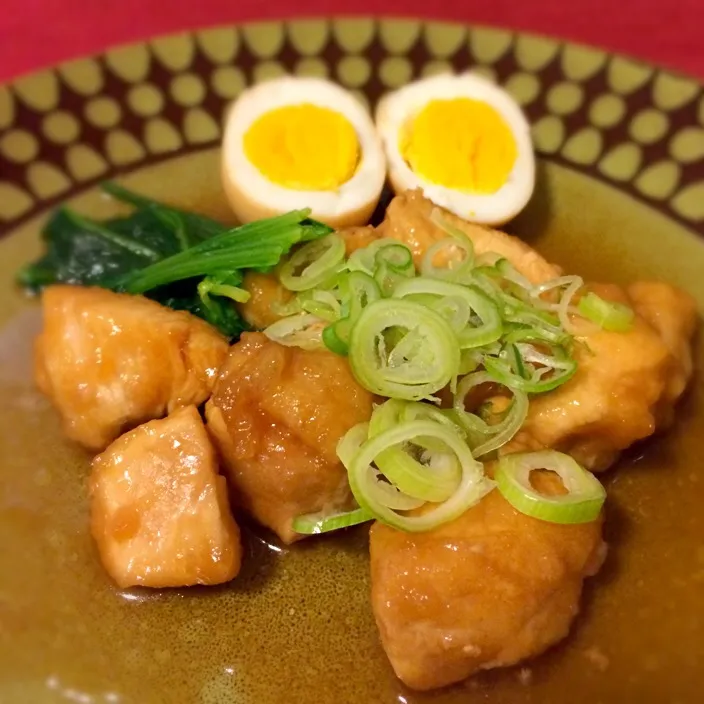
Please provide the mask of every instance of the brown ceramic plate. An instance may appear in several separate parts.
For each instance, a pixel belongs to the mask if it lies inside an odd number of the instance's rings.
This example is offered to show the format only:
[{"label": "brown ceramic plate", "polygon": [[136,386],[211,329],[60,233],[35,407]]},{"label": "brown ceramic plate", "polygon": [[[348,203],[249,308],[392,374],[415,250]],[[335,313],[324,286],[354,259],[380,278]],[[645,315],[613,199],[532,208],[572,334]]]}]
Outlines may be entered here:
[{"label": "brown ceramic plate", "polygon": [[[55,413],[34,389],[30,372],[32,338],[38,326],[37,306],[13,286],[13,272],[40,249],[38,232],[49,208],[65,200],[89,214],[109,215],[115,206],[97,194],[95,183],[116,175],[136,190],[226,220],[230,218],[218,180],[218,140],[225,105],[247,84],[283,72],[331,76],[373,103],[385,89],[445,68],[474,67],[504,84],[526,108],[541,158],[538,189],[528,209],[509,227],[572,271],[591,279],[622,281],[655,276],[689,289],[704,310],[704,105],[701,84],[595,50],[497,30],[410,21],[360,19],[230,27],[156,40],[69,64],[0,87],[0,326],[0,702],[11,704],[62,702],[145,704],[208,702],[321,704],[371,702],[598,704],[702,701],[704,645],[704,397],[700,375],[680,408],[675,430],[633,451],[610,476],[607,533],[612,548],[604,571],[587,586],[583,610],[568,641],[524,667],[485,674],[457,687],[421,696],[405,689],[394,677],[378,641],[370,609],[365,527],[282,550],[262,530],[248,529],[246,565],[238,580],[222,588],[119,592],[101,569],[87,527],[86,478],[89,456],[63,439]],[[696,364],[704,369],[700,345]]]}]

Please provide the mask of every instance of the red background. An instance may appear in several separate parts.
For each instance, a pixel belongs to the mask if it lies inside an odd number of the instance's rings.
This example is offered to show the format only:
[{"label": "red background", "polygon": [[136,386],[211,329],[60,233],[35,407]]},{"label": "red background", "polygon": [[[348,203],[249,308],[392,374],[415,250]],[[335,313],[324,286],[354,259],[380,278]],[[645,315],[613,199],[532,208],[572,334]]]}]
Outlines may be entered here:
[{"label": "red background", "polygon": [[704,78],[704,0],[336,0],[122,0],[0,0],[0,81],[68,59],[99,52],[107,47],[176,31],[256,19],[349,14],[381,14],[389,16],[415,16],[501,26],[539,33],[599,46]]}]

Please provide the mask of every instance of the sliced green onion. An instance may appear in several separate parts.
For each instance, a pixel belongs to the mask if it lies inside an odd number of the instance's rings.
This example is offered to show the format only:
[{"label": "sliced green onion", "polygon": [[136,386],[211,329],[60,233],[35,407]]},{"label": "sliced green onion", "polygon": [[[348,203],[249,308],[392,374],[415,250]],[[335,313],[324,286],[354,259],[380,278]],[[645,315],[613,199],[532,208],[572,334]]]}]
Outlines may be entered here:
[{"label": "sliced green onion", "polygon": [[[517,510],[529,516],[554,523],[569,524],[585,523],[597,520],[607,495],[600,482],[590,473],[585,470],[570,456],[551,450],[537,452],[529,453],[510,454],[500,458],[495,475],[497,487],[506,500]],[[542,494],[533,488],[530,481],[530,472],[541,469],[558,473],[568,493],[563,495],[549,496]]]},{"label": "sliced green onion", "polygon": [[508,343],[505,348],[508,362],[513,372],[523,379],[531,379],[530,374],[524,361],[521,355],[521,349],[514,343]]},{"label": "sliced green onion", "polygon": [[341,317],[341,303],[331,291],[325,290],[313,290],[302,292],[299,296],[301,299],[301,308],[305,311],[329,322],[333,322]]},{"label": "sliced green onion", "polygon": [[[417,437],[410,443],[390,447],[379,453],[375,460],[376,465],[389,481],[402,492],[408,496],[423,501],[442,502],[451,496],[459,483],[461,470],[455,458],[448,452],[444,445],[438,450],[437,443],[433,443],[433,450],[428,450],[428,444],[424,438]],[[397,426],[406,402],[391,399],[375,409],[369,424],[369,439]],[[423,458],[425,463],[416,460],[411,454],[414,445],[419,448],[424,448]]]},{"label": "sliced green onion", "polygon": [[504,311],[504,320],[509,323],[515,325],[529,328],[537,334],[543,339],[555,342],[562,342],[568,337],[568,333],[562,328],[559,320],[560,319],[548,312],[539,310],[525,305],[519,306],[511,306],[510,309]]},{"label": "sliced green onion", "polygon": [[492,379],[510,388],[533,394],[548,392],[567,382],[577,372],[577,364],[564,347],[556,344],[541,342],[541,344],[550,346],[552,354],[544,354],[531,345],[522,344],[516,345],[522,355],[523,363],[518,373],[512,366],[515,361],[512,354],[510,358],[507,350],[515,346],[509,345],[504,348],[498,357],[484,356],[484,366],[486,371]]},{"label": "sliced green onion", "polygon": [[370,497],[373,501],[381,503],[390,509],[395,510],[407,511],[419,508],[427,502],[423,499],[415,498],[402,492],[398,487],[391,483],[374,467],[368,466],[368,476],[365,483],[368,489]]},{"label": "sliced green onion", "polygon": [[453,402],[453,407],[455,418],[464,429],[468,436],[474,457],[481,457],[500,448],[513,438],[525,421],[528,412],[529,402],[527,394],[513,387],[505,385],[513,397],[511,404],[503,419],[498,423],[491,425],[477,415],[466,410],[466,398],[470,391],[478,386],[488,383],[497,383],[494,378],[486,372],[476,372],[464,377],[459,383]]},{"label": "sliced green onion", "polygon": [[345,528],[363,523],[373,519],[373,516],[363,509],[359,508],[351,511],[333,514],[317,513],[298,516],[293,521],[292,527],[295,532],[306,535],[321,534]]},{"label": "sliced green onion", "polygon": [[[571,305],[572,300],[584,284],[583,279],[577,275],[559,277],[540,284],[534,287],[531,296],[533,297],[535,306],[543,309],[555,311],[557,314],[561,325],[564,330],[570,333],[577,331],[568,315],[573,312]],[[557,303],[550,303],[543,301],[540,297],[545,293],[560,288],[564,288],[562,295]]]},{"label": "sliced green onion", "polygon": [[[565,331],[555,332],[547,326],[530,326],[518,323],[509,323],[504,325],[505,334],[503,340],[505,344],[512,344],[527,341],[538,343],[560,344],[564,349],[570,349],[573,341],[570,335],[563,332]],[[499,355],[500,349],[488,354]]]},{"label": "sliced green onion", "polygon": [[503,258],[499,253],[489,251],[487,252],[483,252],[477,255],[475,259],[475,272],[483,268],[492,268]]},{"label": "sliced green onion", "polygon": [[586,318],[608,331],[619,332],[626,332],[631,329],[635,316],[634,311],[628,306],[621,303],[607,301],[593,292],[589,292],[580,299],[578,306],[579,313]]},{"label": "sliced green onion", "polygon": [[533,289],[533,285],[526,277],[519,273],[513,265],[506,258],[502,258],[496,261],[495,266],[497,270],[503,278],[517,286],[527,293]]},{"label": "sliced green onion", "polygon": [[400,411],[399,418],[400,422],[408,422],[418,420],[431,420],[447,427],[462,435],[462,430],[448,414],[446,409],[442,410],[428,403],[414,402],[406,402]]},{"label": "sliced green onion", "polygon": [[[437,423],[457,433],[460,437],[465,438],[465,432],[455,415],[450,409],[440,409],[429,403],[413,402],[405,402],[398,417],[399,422],[408,422],[418,420],[429,420]],[[420,447],[433,452],[445,452],[445,448],[440,441],[430,438],[418,438],[413,442]]]},{"label": "sliced green onion", "polygon": [[330,350],[343,356],[348,354],[349,343],[352,326],[364,309],[371,303],[381,298],[381,292],[378,285],[371,276],[360,271],[342,272],[338,278],[338,291],[342,300],[339,311],[339,319],[327,326],[323,333],[323,341]]},{"label": "sliced green onion", "polygon": [[249,292],[237,286],[213,282],[211,277],[205,277],[199,284],[197,288],[199,296],[202,299],[214,295],[226,297],[238,303],[245,303],[250,299],[251,295]]},{"label": "sliced green onion", "polygon": [[[419,507],[425,503],[423,499],[415,499],[400,492],[398,488],[394,486],[381,476],[378,470],[370,466],[368,470],[371,476],[366,478],[366,483],[373,498],[394,510],[411,510]],[[349,430],[338,443],[337,454],[345,467],[349,466],[361,447],[369,436],[370,423],[360,423]]]},{"label": "sliced green onion", "polygon": [[[484,475],[482,463],[475,461],[465,442],[454,432],[432,421],[413,421],[383,432],[364,443],[347,468],[351,489],[360,506],[381,521],[393,527],[411,532],[426,531],[457,518],[469,508],[481,500],[495,485]],[[382,452],[392,447],[413,441],[416,437],[430,437],[442,440],[456,457],[461,467],[461,476],[455,491],[446,501],[419,515],[402,515],[377,500],[371,488],[374,480],[368,469]]]},{"label": "sliced green onion", "polygon": [[270,304],[270,310],[276,315],[282,317],[287,317],[302,312],[301,302],[298,297],[292,297],[289,301],[285,302],[279,299]]},{"label": "sliced green onion", "polygon": [[[373,302],[363,310],[351,332],[349,350],[349,357],[352,370],[357,379],[365,388],[379,395],[410,400],[419,400],[429,396],[449,383],[459,366],[460,356],[458,340],[448,323],[438,314],[419,304],[399,299],[386,299]],[[384,333],[395,329],[408,331],[405,335],[413,335],[414,344],[405,357],[393,366],[389,364],[390,355],[386,353]]]},{"label": "sliced green onion", "polygon": [[460,365],[458,371],[458,375],[463,375],[468,374],[478,369],[483,362],[484,355],[484,351],[480,349],[462,349],[461,354]]},{"label": "sliced green onion", "polygon": [[381,299],[382,296],[380,288],[372,276],[361,271],[350,271],[341,275],[339,285],[340,293],[343,303],[343,310],[348,317],[353,321],[357,319],[364,308],[374,301]]},{"label": "sliced green onion", "polygon": [[316,287],[331,278],[340,268],[345,256],[345,244],[343,239],[338,235],[334,233],[304,245],[297,251],[284,263],[279,272],[279,279],[286,288],[293,291],[303,291]]},{"label": "sliced green onion", "polygon": [[383,296],[391,295],[395,285],[401,280],[406,280],[416,275],[411,252],[406,246],[399,243],[379,247],[375,256],[375,263],[374,278]]},{"label": "sliced green onion", "polygon": [[368,424],[368,436],[372,437],[381,433],[399,424],[400,415],[408,402],[398,399],[389,399],[383,403],[375,406]]},{"label": "sliced green onion", "polygon": [[[470,278],[473,264],[473,249],[469,239],[465,242],[447,238],[432,245],[425,253],[420,268],[422,275],[431,278],[453,282],[465,282]],[[446,261],[447,265],[438,266],[434,265],[436,258]],[[457,261],[457,249],[464,253],[463,258]]]},{"label": "sliced green onion", "polygon": [[427,304],[416,296],[409,299],[423,303],[438,313],[447,320],[454,331],[459,335],[463,330],[469,326],[472,314],[472,310],[467,300],[463,298],[450,296],[432,299],[434,298],[429,295]]},{"label": "sliced green onion", "polygon": [[479,318],[482,324],[476,326],[468,325],[456,334],[461,348],[479,347],[498,340],[502,334],[502,326],[500,314],[492,300],[479,290],[472,287],[425,277],[417,277],[398,284],[393,292],[393,297],[401,299],[409,296],[424,295],[429,295],[462,299]]},{"label": "sliced green onion", "polygon": [[369,434],[370,422],[365,423],[360,423],[352,427],[339,441],[336,450],[336,454],[345,467],[349,466],[361,447],[368,438]]},{"label": "sliced green onion", "polygon": [[[434,208],[431,212],[430,219],[435,225],[447,233],[449,237],[433,244],[424,255],[420,267],[422,275],[449,281],[464,283],[470,278],[472,270],[475,264],[474,249],[472,241],[464,232],[445,221],[438,209]],[[435,266],[436,257],[446,260],[446,264],[442,266]]]},{"label": "sliced green onion", "polygon": [[372,242],[366,247],[358,249],[349,256],[347,263],[347,267],[349,271],[360,271],[373,277],[377,266],[376,257],[378,251],[382,248],[389,246],[400,246],[409,249],[398,240],[391,238],[381,238]]},{"label": "sliced green onion", "polygon": [[322,341],[329,350],[341,356],[347,356],[349,348],[349,341],[352,324],[349,317],[344,317],[325,327],[322,334]]},{"label": "sliced green onion", "polygon": [[294,346],[309,350],[323,348],[322,334],[325,322],[316,316],[309,314],[299,314],[277,321],[262,331],[271,340],[285,346]]}]

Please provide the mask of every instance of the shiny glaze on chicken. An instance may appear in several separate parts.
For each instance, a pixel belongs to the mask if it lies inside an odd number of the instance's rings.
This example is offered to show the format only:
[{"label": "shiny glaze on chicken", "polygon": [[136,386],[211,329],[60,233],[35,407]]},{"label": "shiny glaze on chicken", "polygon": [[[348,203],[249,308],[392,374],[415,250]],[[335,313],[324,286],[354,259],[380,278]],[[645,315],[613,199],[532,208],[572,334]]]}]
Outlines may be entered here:
[{"label": "shiny glaze on chicken", "polygon": [[372,410],[372,396],[355,381],[345,359],[325,350],[309,351],[293,347],[285,347],[269,340],[262,333],[245,333],[231,351],[221,370],[211,398],[206,407],[208,427],[217,444],[237,502],[260,522],[274,531],[286,544],[305,537],[294,532],[291,523],[297,515],[350,508],[352,501],[346,473],[336,453],[337,443],[349,428],[370,418]]},{"label": "shiny glaze on chicken", "polygon": [[42,295],[43,328],[35,346],[35,377],[40,390],[49,396],[61,415],[67,436],[91,449],[100,450],[124,431],[184,406],[201,403],[209,397],[219,368],[227,353],[228,343],[214,328],[189,313],[172,310],[143,297],[116,293],[98,288],[59,285],[47,288]]},{"label": "shiny glaze on chicken", "polygon": [[90,483],[92,501],[91,526],[105,568],[119,586],[173,587],[200,584],[212,585],[228,581],[239,573],[242,555],[239,529],[231,515],[225,479],[218,472],[217,459],[197,409],[190,405],[161,420],[151,421],[125,434],[94,459]]}]

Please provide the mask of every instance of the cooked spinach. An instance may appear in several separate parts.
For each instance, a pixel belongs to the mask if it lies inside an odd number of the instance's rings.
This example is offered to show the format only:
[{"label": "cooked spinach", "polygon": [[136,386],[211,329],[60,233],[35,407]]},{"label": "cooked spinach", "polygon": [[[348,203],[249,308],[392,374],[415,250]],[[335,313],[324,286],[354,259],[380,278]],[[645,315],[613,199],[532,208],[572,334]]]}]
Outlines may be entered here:
[{"label": "cooked spinach", "polygon": [[247,327],[228,298],[242,301],[244,292],[238,289],[244,269],[269,270],[298,242],[322,236],[330,231],[325,225],[306,219],[308,211],[301,211],[231,229],[209,218],[177,209],[148,199],[113,183],[105,183],[103,191],[136,208],[130,216],[101,221],[92,220],[66,208],[60,208],[51,217],[41,234],[47,250],[37,261],[26,266],[18,274],[18,283],[35,292],[52,283],[91,285],[133,293],[141,293],[170,307],[188,311],[208,321],[230,337],[237,337]]}]

